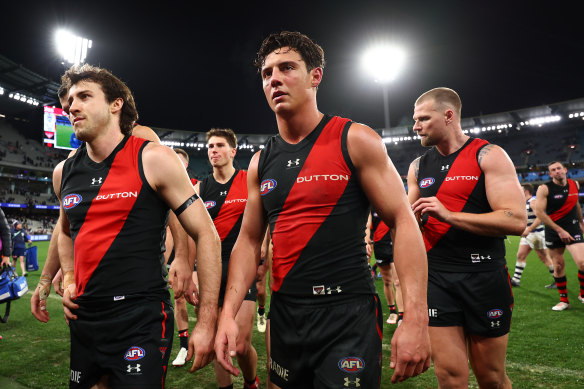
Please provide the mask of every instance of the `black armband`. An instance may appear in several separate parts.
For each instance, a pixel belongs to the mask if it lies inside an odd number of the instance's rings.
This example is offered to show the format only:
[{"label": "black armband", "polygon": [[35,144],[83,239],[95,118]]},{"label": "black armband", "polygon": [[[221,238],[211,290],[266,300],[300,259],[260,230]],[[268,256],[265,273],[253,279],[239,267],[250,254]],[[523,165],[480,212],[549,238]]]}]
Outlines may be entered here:
[{"label": "black armband", "polygon": [[190,197],[181,205],[176,209],[174,211],[175,215],[178,216],[183,212],[192,204],[198,199],[199,199],[199,196],[195,193]]}]

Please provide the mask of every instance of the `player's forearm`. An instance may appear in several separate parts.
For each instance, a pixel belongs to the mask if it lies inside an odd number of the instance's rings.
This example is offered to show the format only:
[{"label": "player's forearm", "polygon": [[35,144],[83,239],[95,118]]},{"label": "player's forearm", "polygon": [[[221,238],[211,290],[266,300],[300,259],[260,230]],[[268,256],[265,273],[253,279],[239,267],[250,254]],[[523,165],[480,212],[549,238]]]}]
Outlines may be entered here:
[{"label": "player's forearm", "polygon": [[559,232],[563,229],[558,225],[544,212],[542,212],[536,209],[535,212],[536,216],[540,219],[543,224],[549,228],[553,229],[554,231]]},{"label": "player's forearm", "polygon": [[452,226],[482,236],[520,235],[525,231],[526,225],[526,216],[525,211],[520,210],[504,209],[486,213],[478,214],[462,212],[451,212],[446,222]]},{"label": "player's forearm", "polygon": [[404,312],[407,312],[408,319],[423,320],[422,323],[427,323],[428,319],[427,302],[427,284],[428,274],[427,257],[421,234],[416,223],[411,223],[406,226],[396,227],[395,233],[392,237],[394,240],[394,261],[400,282],[404,304]]},{"label": "player's forearm", "polygon": [[199,317],[201,317],[201,310],[205,311],[208,309],[211,311],[216,311],[221,279],[221,251],[220,240],[213,230],[209,230],[209,232],[201,234],[197,237],[196,244],[198,248],[197,261],[197,270],[199,281],[199,292],[200,296]]},{"label": "player's forearm", "polygon": [[47,275],[52,279],[56,274],[60,268],[60,264],[58,246],[59,234],[60,228],[58,225],[54,230],[50,240],[46,260],[41,273],[43,275]]},{"label": "player's forearm", "polygon": [[249,289],[249,287],[254,281],[257,271],[258,260],[254,258],[259,258],[259,252],[256,252],[251,245],[243,244],[238,241],[232,251],[229,264],[228,274],[229,274],[225,292],[223,308],[225,314],[231,317],[235,317]]}]

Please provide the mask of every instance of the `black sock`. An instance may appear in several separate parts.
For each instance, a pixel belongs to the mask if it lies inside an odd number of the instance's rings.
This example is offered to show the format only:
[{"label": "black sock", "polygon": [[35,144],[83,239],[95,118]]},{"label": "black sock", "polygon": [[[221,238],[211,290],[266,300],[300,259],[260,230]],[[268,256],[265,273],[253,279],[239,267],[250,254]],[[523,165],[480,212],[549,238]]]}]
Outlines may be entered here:
[{"label": "black sock", "polygon": [[178,333],[180,343],[180,347],[183,348],[188,349],[188,342],[189,336],[188,329],[184,329],[186,330],[179,330]]},{"label": "black sock", "polygon": [[219,387],[219,389],[233,389],[233,384],[230,385],[222,387]]},{"label": "black sock", "polygon": [[396,309],[396,305],[394,304],[390,305],[388,305],[390,313],[397,313]]},{"label": "black sock", "polygon": [[259,315],[264,315],[265,311],[265,310],[264,306],[259,305],[258,307],[258,311],[257,311]]}]

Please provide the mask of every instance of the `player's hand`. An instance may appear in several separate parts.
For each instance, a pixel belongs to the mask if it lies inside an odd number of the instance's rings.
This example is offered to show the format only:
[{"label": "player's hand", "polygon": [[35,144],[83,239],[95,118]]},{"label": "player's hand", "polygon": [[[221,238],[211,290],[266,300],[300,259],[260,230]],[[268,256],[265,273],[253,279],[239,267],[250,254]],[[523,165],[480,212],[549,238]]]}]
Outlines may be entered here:
[{"label": "player's hand", "polygon": [[45,274],[41,274],[39,282],[31,298],[31,312],[35,318],[42,322],[48,322],[50,318],[49,313],[46,309],[46,300],[50,294],[51,284],[51,279],[49,275]]},{"label": "player's hand", "polygon": [[419,213],[421,219],[423,215],[427,214],[443,222],[448,222],[451,212],[447,209],[444,206],[436,197],[422,197],[415,201],[412,205],[412,209],[415,215]]},{"label": "player's hand", "polygon": [[189,339],[189,346],[186,361],[190,361],[194,357],[192,366],[189,371],[192,373],[204,367],[211,362],[212,362],[215,357],[213,346],[213,341],[215,338],[215,320],[200,320],[203,315],[200,315],[196,325]]},{"label": "player's hand", "polygon": [[75,287],[77,286],[73,283],[66,287],[63,294],[62,302],[64,310],[65,319],[68,325],[70,320],[77,320],[78,317],[71,311],[78,309],[79,305],[73,302],[76,297]]},{"label": "player's hand", "polygon": [[4,266],[10,267],[11,266],[10,257],[8,257],[2,256],[1,266],[3,267]]},{"label": "player's hand", "polygon": [[391,353],[390,368],[395,369],[391,379],[392,383],[401,382],[425,372],[430,366],[431,362],[430,343],[427,325],[423,325],[412,321],[407,322],[405,318],[396,330],[391,341]]},{"label": "player's hand", "polygon": [[240,372],[233,364],[232,358],[236,356],[236,341],[239,330],[237,325],[234,319],[225,315],[222,315],[219,322],[217,333],[215,340],[215,351],[217,360],[222,367],[231,374],[238,376]]},{"label": "player's hand", "polygon": [[576,240],[568,233],[568,232],[563,229],[562,228],[560,232],[558,232],[558,235],[562,241],[562,242],[566,244]]},{"label": "player's hand", "polygon": [[529,227],[527,227],[524,231],[521,236],[522,237],[524,238],[528,236],[531,232],[529,229]]},{"label": "player's hand", "polygon": [[59,294],[62,298],[64,290],[62,286],[63,278],[61,269],[60,268],[52,281],[52,284],[54,288],[56,293]]},{"label": "player's hand", "polygon": [[195,282],[191,282],[189,288],[185,291],[184,296],[185,300],[190,304],[196,307],[199,303],[199,291],[198,286]]},{"label": "player's hand", "polygon": [[[175,298],[179,298],[183,296],[188,289],[192,293],[193,289],[192,284],[192,273],[193,271],[186,259],[180,259],[175,257],[175,259],[170,266],[169,273],[168,277],[170,286],[173,290]],[[192,298],[189,300],[187,296],[187,300],[190,302]]]}]

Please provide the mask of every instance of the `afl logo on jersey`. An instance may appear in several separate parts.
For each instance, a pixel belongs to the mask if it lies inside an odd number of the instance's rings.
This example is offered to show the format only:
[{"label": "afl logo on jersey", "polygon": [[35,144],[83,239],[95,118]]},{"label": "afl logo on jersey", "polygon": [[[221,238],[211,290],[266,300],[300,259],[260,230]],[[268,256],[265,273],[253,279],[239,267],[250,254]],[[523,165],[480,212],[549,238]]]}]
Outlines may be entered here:
[{"label": "afl logo on jersey", "polygon": [[82,196],[78,194],[69,194],[63,198],[63,208],[66,209],[70,209],[74,207],[80,203],[82,199]]},{"label": "afl logo on jersey", "polygon": [[357,373],[361,371],[365,366],[363,360],[357,357],[345,357],[338,362],[338,366],[340,370],[349,373]]},{"label": "afl logo on jersey", "polygon": [[204,204],[206,208],[207,209],[213,208],[216,204],[216,202],[211,200],[207,201],[206,200]]},{"label": "afl logo on jersey", "polygon": [[276,180],[272,179],[266,179],[261,182],[260,187],[260,195],[262,196],[266,195],[276,188],[277,184]]},{"label": "afl logo on jersey", "polygon": [[141,347],[133,346],[127,350],[124,356],[124,359],[128,361],[136,361],[142,359],[145,355],[145,351]]},{"label": "afl logo on jersey", "polygon": [[503,311],[504,310],[496,308],[498,309],[493,309],[487,312],[487,315],[489,319],[495,319],[499,318],[503,316]]},{"label": "afl logo on jersey", "polygon": [[435,181],[435,179],[431,177],[427,178],[425,178],[421,180],[419,184],[420,188],[426,188],[432,185]]}]

